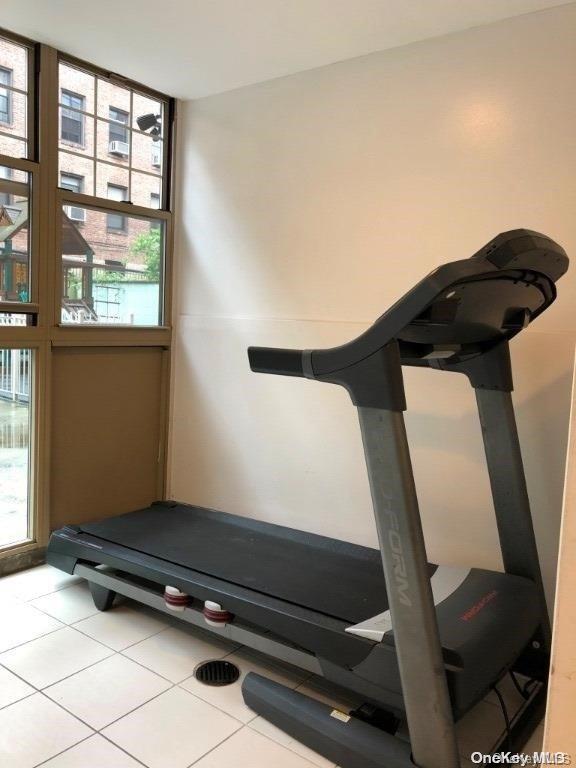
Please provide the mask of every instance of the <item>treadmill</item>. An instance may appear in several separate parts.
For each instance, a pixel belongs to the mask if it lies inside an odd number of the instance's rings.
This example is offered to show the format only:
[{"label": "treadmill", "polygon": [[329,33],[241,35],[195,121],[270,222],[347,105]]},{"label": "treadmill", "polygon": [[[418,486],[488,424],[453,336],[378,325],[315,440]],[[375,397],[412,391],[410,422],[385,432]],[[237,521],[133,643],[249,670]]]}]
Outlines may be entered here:
[{"label": "treadmill", "polygon": [[[379,550],[217,511],[170,501],[160,501],[144,509],[95,522],[66,526],[52,534],[47,553],[47,563],[88,580],[97,608],[110,609],[118,593],[168,613],[164,589],[168,585],[186,594],[181,619],[321,676],[365,702],[353,712],[342,712],[251,672],[243,683],[244,700],[255,712],[344,768],[457,768],[460,764],[454,724],[510,672],[530,678],[526,700],[493,749],[519,750],[544,713],[550,649],[550,627],[511,396],[512,386],[509,341],[555,301],[555,283],[569,267],[565,250],[545,235],[522,229],[502,233],[471,257],[438,267],[398,301],[357,338],[334,349],[303,351],[252,347],[247,351],[252,371],[304,378],[345,386],[358,412],[379,540]],[[419,366],[465,374],[475,391],[505,572],[428,564],[403,417],[406,407],[401,366]]]}]

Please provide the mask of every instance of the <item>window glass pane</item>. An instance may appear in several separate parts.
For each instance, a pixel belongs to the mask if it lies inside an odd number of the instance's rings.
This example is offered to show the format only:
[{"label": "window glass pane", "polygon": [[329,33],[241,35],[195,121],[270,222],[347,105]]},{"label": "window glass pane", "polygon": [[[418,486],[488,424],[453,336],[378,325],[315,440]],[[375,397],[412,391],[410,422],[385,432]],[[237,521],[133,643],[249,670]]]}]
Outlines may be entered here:
[{"label": "window glass pane", "polygon": [[[119,109],[110,107],[109,112],[110,123],[109,124],[109,142],[120,142],[129,145],[129,131],[127,126],[129,122],[129,113]],[[108,151],[113,151],[110,147]]]},{"label": "window glass pane", "polygon": [[8,180],[22,183],[27,185],[28,181],[28,172],[13,168],[0,165],[0,179]]},{"label": "window glass pane", "polygon": [[28,69],[28,49],[4,38],[0,37],[0,152],[20,158],[27,156],[27,113]]},{"label": "window glass pane", "polygon": [[62,62],[59,65],[59,80],[60,92],[65,91],[75,93],[84,97],[85,111],[94,115],[95,81],[95,77],[91,74]]},{"label": "window glass pane", "polygon": [[0,67],[11,72],[11,83],[6,83],[22,91],[27,91],[28,87],[28,49],[25,47],[5,38],[0,38]]},{"label": "window glass pane", "polygon": [[[126,200],[143,207],[152,207],[151,194],[162,196],[163,156],[165,146],[163,135],[166,103],[161,100],[149,97],[97,75],[92,75],[61,62],[60,67],[61,120],[60,137],[60,170],[75,173],[85,177],[84,193],[104,198],[108,198],[108,183],[127,187]],[[65,158],[65,153],[95,159],[96,175],[76,158]],[[145,173],[158,179],[149,181],[144,178]],[[122,169],[119,173],[109,170],[110,166]]]},{"label": "window glass pane", "polygon": [[60,152],[60,156],[66,153],[70,154],[83,156],[92,159],[94,155],[94,123],[92,118],[72,109],[65,107],[60,107],[60,114],[59,144]]},{"label": "window glass pane", "polygon": [[25,158],[27,155],[27,142],[7,136],[0,132],[0,154],[2,154],[18,158]]},{"label": "window glass pane", "polygon": [[0,87],[0,131],[25,141],[27,136],[27,98],[24,94],[8,89]]},{"label": "window glass pane", "polygon": [[[123,233],[127,231],[127,217],[121,214],[115,213],[107,213],[107,227],[108,231],[113,231],[119,233]],[[108,184],[108,198],[117,201],[127,201],[128,190],[127,187],[110,184]]]},{"label": "window glass pane", "polygon": [[154,140],[150,135],[134,132],[132,149],[133,153],[133,159],[132,164],[134,168],[161,176],[162,170],[162,146],[163,142],[160,140]]},{"label": "window glass pane", "polygon": [[130,90],[99,77],[97,80],[98,96],[98,108],[97,112],[98,116],[108,119],[110,118],[110,107],[126,112],[127,117],[126,123],[130,123],[129,116],[130,110],[131,94]]},{"label": "window glass pane", "polygon": [[[155,326],[161,322],[161,286],[164,258],[164,225],[161,221],[84,208],[85,221],[82,225],[69,219],[64,209],[62,228],[62,263],[63,277],[62,322],[86,324],[121,324],[139,326]],[[123,191],[120,186],[110,185],[110,199],[119,199]]]},{"label": "window glass pane", "polygon": [[[10,349],[0,348],[0,547],[23,541],[29,538],[30,438],[31,431],[30,424],[31,417],[33,353],[31,349]],[[4,320],[0,315],[0,325]]]},{"label": "window glass pane", "polygon": [[27,175],[24,171],[17,171],[0,165],[0,301],[20,302],[29,302],[29,255],[30,251],[29,232],[29,189]]},{"label": "window glass pane", "polygon": [[61,152],[59,160],[60,164],[59,170],[61,179],[66,175],[74,175],[83,179],[82,190],[83,194],[94,195],[94,164],[91,158],[80,157],[74,154]]},{"label": "window glass pane", "polygon": [[64,189],[78,193],[83,193],[84,177],[73,174],[66,174],[62,173],[61,175],[60,186]]},{"label": "window glass pane", "polygon": [[[12,124],[12,118],[13,108],[12,101],[12,92],[9,90],[4,88],[0,88],[0,123],[7,124]],[[0,67],[0,86],[12,86],[13,74],[12,69]]]},{"label": "window glass pane", "polygon": [[[60,187],[67,190],[77,193],[84,193],[84,177],[74,174],[61,173],[60,182]],[[64,206],[64,210],[69,219],[82,224],[85,220],[85,210],[86,209],[69,204]]]},{"label": "window glass pane", "polygon": [[153,116],[156,118],[157,133],[161,136],[163,133],[163,123],[165,106],[162,102],[147,96],[134,92],[133,95],[133,109],[134,115],[132,127],[136,130],[146,130],[141,127],[141,120],[146,117]]},{"label": "window glass pane", "polygon": [[[12,195],[5,185],[4,188],[0,187],[0,205],[5,206],[9,206],[12,199]],[[9,181],[13,179],[14,172],[12,168],[0,166],[0,179],[7,180]]]},{"label": "window glass pane", "polygon": [[136,205],[154,208],[160,208],[161,192],[161,178],[146,174],[132,171],[132,193],[131,202]]},{"label": "window glass pane", "polygon": [[[97,172],[97,196],[104,198],[111,199],[128,200],[129,181],[130,182],[128,169],[105,163],[98,163]],[[123,188],[125,192],[123,197],[110,197],[109,191],[110,186],[115,187]]]},{"label": "window glass pane", "polygon": [[98,160],[128,168],[130,164],[130,143],[129,130],[125,125],[118,122],[114,123],[108,121],[98,120],[97,151],[97,156]]},{"label": "window glass pane", "polygon": [[60,98],[62,106],[60,113],[61,117],[60,122],[60,139],[62,143],[82,146],[85,147],[85,136],[86,116],[82,113],[85,109],[85,96],[70,91],[62,90]]}]

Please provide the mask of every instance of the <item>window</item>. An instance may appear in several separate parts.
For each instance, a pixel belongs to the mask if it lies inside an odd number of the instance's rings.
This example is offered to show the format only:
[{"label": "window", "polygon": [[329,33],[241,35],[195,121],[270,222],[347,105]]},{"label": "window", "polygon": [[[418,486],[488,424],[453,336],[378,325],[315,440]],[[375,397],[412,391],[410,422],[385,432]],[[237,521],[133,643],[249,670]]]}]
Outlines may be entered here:
[{"label": "window", "polygon": [[29,269],[30,247],[29,229],[30,222],[29,199],[29,174],[6,166],[0,166],[0,191],[2,195],[0,213],[0,302],[29,302]]},{"label": "window", "polygon": [[[156,209],[160,209],[160,195],[156,193],[151,193],[150,198],[150,207]],[[161,222],[157,220],[150,220],[150,230],[157,229],[161,229]]]},{"label": "window", "polygon": [[[68,191],[62,193],[61,202],[63,210],[61,239],[62,291],[61,324],[162,326],[164,305],[164,242],[170,214],[163,209],[167,171],[164,167],[170,145],[172,111],[168,99],[145,89],[62,57],[58,64],[59,92],[69,94],[60,109],[74,118],[82,117],[80,132],[77,120],[72,127],[77,140],[82,133],[82,145],[60,141],[59,146],[60,186]],[[103,200],[110,201],[106,209],[99,207]]]},{"label": "window", "polygon": [[[124,215],[113,213],[109,213],[107,216],[107,229],[110,231],[121,232],[125,232],[127,219]],[[127,188],[125,187],[112,184],[108,184],[108,198],[112,200],[121,201],[127,201]]]},{"label": "window", "polygon": [[71,173],[85,177],[83,194],[107,199],[109,184],[126,187],[126,198],[136,206],[149,209],[151,193],[158,194],[163,202],[167,171],[164,153],[170,150],[170,130],[171,112],[167,98],[156,95],[147,94],[141,89],[94,71],[87,67],[61,59],[59,63],[59,91],[62,95],[61,114],[62,129],[59,150],[59,171],[64,174]]},{"label": "window", "polygon": [[[60,187],[67,190],[77,193],[83,193],[84,177],[78,175],[61,173]],[[76,222],[85,222],[86,218],[86,212],[84,208],[71,205],[64,206],[64,210],[69,219]]]},{"label": "window", "polygon": [[63,106],[61,114],[61,139],[66,142],[78,145],[83,145],[84,141],[84,115],[75,110],[85,110],[85,97],[81,95],[62,89],[61,100]]},{"label": "window", "polygon": [[[0,34],[0,154],[20,159],[28,159],[28,140],[33,129],[30,107],[33,102],[32,94],[29,89],[32,84],[29,76],[30,70],[34,71],[34,51],[31,44],[16,42]],[[35,147],[35,141],[30,146]]]},{"label": "window", "polygon": [[[153,219],[149,217],[112,214],[89,208],[90,226],[81,232],[75,229],[71,232],[70,222],[63,220],[62,241],[63,296],[62,301],[62,322],[66,324],[156,326],[161,323],[163,306],[162,283],[165,225],[163,221],[156,221],[157,227],[151,228]],[[105,238],[106,229],[110,230],[110,219],[113,215],[125,221],[124,238]]]},{"label": "window", "polygon": [[66,174],[62,173],[60,187],[78,193],[82,193],[83,189],[83,177],[81,176],[70,174]]},{"label": "window", "polygon": [[[63,380],[87,382],[86,347],[123,347],[126,357],[142,346],[171,347],[171,333],[162,326],[171,292],[164,278],[171,240],[172,214],[163,203],[170,198],[170,176],[151,164],[152,129],[163,146],[163,167],[171,157],[174,102],[167,96],[69,57],[49,46],[0,29],[0,336],[0,562],[11,561],[25,551],[35,552],[46,545],[50,521],[50,495],[43,491],[54,476],[46,453],[50,444],[49,421],[59,422],[59,406],[39,382],[47,381],[52,365],[62,366]],[[125,158],[110,153],[110,141],[130,146]],[[71,359],[56,348],[68,338],[73,342]],[[110,382],[115,383],[117,356],[110,360]],[[159,194],[161,210],[150,208],[152,194]],[[142,117],[153,114],[155,125],[141,127]],[[70,492],[65,482],[56,493],[58,500]],[[168,391],[167,371],[163,371],[163,388]],[[71,439],[79,439],[72,424]],[[58,212],[57,221],[45,211]],[[159,228],[150,229],[151,222],[159,221]],[[81,39],[76,53],[82,54]]]},{"label": "window", "polygon": [[[29,515],[29,481],[31,418],[33,357],[34,351],[28,348],[0,348],[0,548],[27,540],[30,536]],[[19,315],[12,315],[6,324],[3,317],[0,324],[19,325],[26,325],[26,317]]]},{"label": "window", "polygon": [[3,166],[0,166],[0,206],[10,206],[12,202],[12,196],[8,190],[7,185],[2,185],[1,179],[11,180],[13,174],[11,168]]},{"label": "window", "polygon": [[162,162],[162,147],[161,142],[153,142],[151,148],[151,163],[154,168],[161,168]]},{"label": "window", "polygon": [[[0,122],[6,124],[12,124],[12,91],[0,87]],[[11,86],[13,71],[4,67],[0,67],[0,86]]]},{"label": "window", "polygon": [[[129,144],[129,132],[128,128],[129,118],[129,113],[123,110],[112,107],[109,107],[109,114],[110,119],[109,128],[109,149],[110,153],[128,156]],[[119,147],[113,146],[117,141],[123,146]]]}]

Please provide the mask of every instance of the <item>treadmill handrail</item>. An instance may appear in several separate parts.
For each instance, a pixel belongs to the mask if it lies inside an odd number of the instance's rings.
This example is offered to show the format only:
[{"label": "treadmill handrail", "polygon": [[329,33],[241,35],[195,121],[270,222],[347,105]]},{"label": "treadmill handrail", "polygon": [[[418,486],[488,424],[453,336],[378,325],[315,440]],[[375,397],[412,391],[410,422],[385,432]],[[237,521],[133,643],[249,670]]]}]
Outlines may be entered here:
[{"label": "treadmill handrail", "polygon": [[[555,299],[554,283],[568,268],[568,259],[564,250],[547,236],[529,230],[519,229],[500,234],[470,258],[449,263],[435,269],[395,303],[364,332],[354,339],[334,348],[309,350],[280,349],[265,347],[249,347],[248,354],[251,368],[254,372],[322,379],[359,364],[397,340],[402,331],[434,301],[452,286],[493,274],[500,276],[501,272],[525,270],[541,276],[552,289],[540,309],[532,314],[531,320]],[[506,339],[518,332],[519,328],[507,333]]]}]

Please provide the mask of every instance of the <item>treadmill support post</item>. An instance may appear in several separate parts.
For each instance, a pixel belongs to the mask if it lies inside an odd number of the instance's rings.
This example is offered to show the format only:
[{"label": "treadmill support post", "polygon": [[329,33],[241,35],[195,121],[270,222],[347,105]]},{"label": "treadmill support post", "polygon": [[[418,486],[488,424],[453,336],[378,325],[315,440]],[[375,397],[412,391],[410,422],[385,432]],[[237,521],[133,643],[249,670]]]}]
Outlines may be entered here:
[{"label": "treadmill support post", "polygon": [[540,597],[542,621],[541,626],[546,651],[550,650],[551,633],[549,616],[547,608],[522,459],[511,392],[477,388],[475,391],[480,420],[504,567],[506,573],[529,578],[536,584]]},{"label": "treadmill support post", "polygon": [[358,407],[359,416],[384,571],[414,763],[422,768],[456,768],[460,765],[435,609],[428,573],[425,546],[404,421],[402,412],[363,407]]}]

